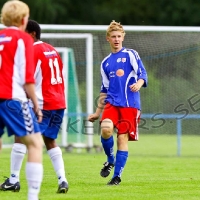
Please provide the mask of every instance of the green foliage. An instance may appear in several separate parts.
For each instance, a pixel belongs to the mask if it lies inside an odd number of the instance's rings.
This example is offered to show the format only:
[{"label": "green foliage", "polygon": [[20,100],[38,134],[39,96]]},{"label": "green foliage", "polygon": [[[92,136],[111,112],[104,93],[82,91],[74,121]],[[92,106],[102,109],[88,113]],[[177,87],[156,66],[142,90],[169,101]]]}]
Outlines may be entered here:
[{"label": "green foliage", "polygon": [[140,90],[141,96],[142,112],[145,113],[152,113],[157,112],[159,111],[159,107],[163,104],[162,101],[161,99],[160,101],[161,92],[162,94],[161,81],[157,78],[155,76],[155,72],[154,74],[153,70],[147,70],[148,74],[148,86],[147,88],[143,88],[143,86]]},{"label": "green foliage", "polygon": [[[162,107],[161,111],[165,113],[173,113],[175,112],[175,108],[182,104],[187,104],[186,106],[190,113],[192,112],[192,110],[187,103],[188,99],[194,97],[192,96],[196,94],[195,88],[194,88],[192,83],[191,82],[179,77],[164,77],[164,79],[163,81],[167,83],[168,82],[170,81],[170,84],[166,84],[162,86],[162,92],[165,94],[163,99],[162,100],[163,107]],[[173,108],[172,110],[172,106],[173,104]]]},{"label": "green foliage", "polygon": [[44,0],[34,0],[36,1],[29,0],[24,1],[29,5],[30,9],[30,18],[35,20],[39,22],[40,23],[47,24],[56,23],[61,16],[61,18],[67,15],[67,9],[65,9],[65,7],[68,1],[64,1]]},{"label": "green foliage", "polygon": [[[31,12],[31,18],[37,21],[42,24],[76,24],[107,25],[110,21],[114,19],[121,22],[125,25],[161,25],[184,26],[200,26],[199,13],[200,2],[196,0],[182,0],[181,2],[172,0],[159,0],[161,1],[154,0],[148,1],[150,0],[125,0],[121,1],[111,0],[87,0],[83,1],[77,0],[69,1],[71,0],[55,0],[57,1],[49,0],[25,0],[23,1],[29,5]],[[0,7],[6,2],[4,0],[0,0]]]}]

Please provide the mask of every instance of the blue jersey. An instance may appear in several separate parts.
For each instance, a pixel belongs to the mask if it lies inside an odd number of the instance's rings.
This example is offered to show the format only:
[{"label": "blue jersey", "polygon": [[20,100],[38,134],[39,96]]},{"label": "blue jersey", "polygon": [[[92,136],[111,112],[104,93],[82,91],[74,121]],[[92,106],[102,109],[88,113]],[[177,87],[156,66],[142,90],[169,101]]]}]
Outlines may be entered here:
[{"label": "blue jersey", "polygon": [[129,87],[132,84],[137,82],[137,80],[142,79],[144,80],[143,88],[147,86],[147,74],[144,66],[138,54],[135,50],[131,49],[127,49],[123,47],[119,52],[110,54],[102,61],[101,66],[101,72],[102,80],[101,93],[107,93],[107,98],[106,96],[105,102],[109,102],[111,104],[115,106],[136,108],[141,110],[140,99],[140,92],[132,92]]}]

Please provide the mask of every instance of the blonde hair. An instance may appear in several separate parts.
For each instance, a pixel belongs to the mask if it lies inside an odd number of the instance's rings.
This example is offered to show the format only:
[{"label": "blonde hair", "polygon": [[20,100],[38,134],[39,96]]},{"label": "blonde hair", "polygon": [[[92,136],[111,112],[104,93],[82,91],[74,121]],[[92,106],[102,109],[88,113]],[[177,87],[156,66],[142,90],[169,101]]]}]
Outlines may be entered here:
[{"label": "blonde hair", "polygon": [[124,36],[125,36],[125,32],[123,28],[123,27],[120,22],[117,22],[114,20],[113,19],[109,26],[106,32],[106,36],[109,36],[112,31],[120,31],[123,35]]},{"label": "blonde hair", "polygon": [[29,9],[28,5],[21,1],[17,0],[8,0],[3,6],[1,12],[1,22],[6,26],[17,26],[17,27],[21,25],[21,21],[25,16],[29,14]]}]

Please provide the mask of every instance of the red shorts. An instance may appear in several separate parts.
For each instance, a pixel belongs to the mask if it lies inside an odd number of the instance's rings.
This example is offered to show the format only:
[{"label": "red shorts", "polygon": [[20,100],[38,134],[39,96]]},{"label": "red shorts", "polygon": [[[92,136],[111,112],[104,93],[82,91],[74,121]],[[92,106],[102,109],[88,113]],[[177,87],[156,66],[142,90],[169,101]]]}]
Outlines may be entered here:
[{"label": "red shorts", "polygon": [[102,116],[101,121],[99,122],[101,122],[105,119],[110,119],[113,123],[115,128],[117,128],[117,134],[124,134],[128,133],[129,135],[129,141],[137,141],[138,139],[138,126],[140,118],[140,110],[136,109],[137,108],[124,107],[120,107],[114,106],[109,103],[108,102],[105,106]]}]

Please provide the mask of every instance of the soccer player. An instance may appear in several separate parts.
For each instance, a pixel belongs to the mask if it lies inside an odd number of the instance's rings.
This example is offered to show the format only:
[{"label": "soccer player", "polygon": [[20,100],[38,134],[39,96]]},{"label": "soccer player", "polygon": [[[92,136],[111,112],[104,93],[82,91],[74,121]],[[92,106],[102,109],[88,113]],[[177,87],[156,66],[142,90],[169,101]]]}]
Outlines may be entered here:
[{"label": "soccer player", "polygon": [[[26,178],[28,182],[28,200],[38,200],[38,197],[43,176],[42,153],[43,143],[38,124],[42,119],[42,113],[39,108],[38,102],[35,93],[33,46],[33,39],[25,31],[29,16],[29,7],[24,2],[16,0],[8,1],[3,5],[1,12],[1,21],[7,27],[0,31],[0,78],[1,82],[0,87],[0,136],[2,136],[4,132],[4,128],[7,128],[7,132],[9,136],[14,135],[18,136],[28,149],[28,156],[26,164]],[[18,191],[19,189],[18,185],[13,186],[8,184],[5,188],[13,188],[13,191]],[[33,103],[33,109],[28,106],[27,94]],[[33,110],[38,116],[38,122],[32,118],[34,115]]]},{"label": "soccer player", "polygon": [[[147,87],[147,73],[143,64],[138,54],[135,50],[126,48],[121,45],[124,40],[125,32],[122,25],[118,22],[112,21],[109,26],[106,33],[106,38],[110,45],[111,52],[108,56],[104,58],[101,64],[101,71],[102,83],[98,106],[95,113],[90,115],[88,118],[89,121],[93,122],[99,118],[102,111],[103,110],[102,116],[100,121],[101,125],[101,142],[105,153],[108,158],[100,172],[101,177],[107,177],[114,167],[114,173],[112,179],[106,185],[118,185],[121,181],[121,175],[127,161],[128,155],[128,141],[138,141],[138,126],[140,115],[141,106],[140,103],[140,96],[139,91],[142,86]],[[113,150],[114,143],[113,136],[114,128],[117,128],[117,151],[115,157]]]},{"label": "soccer player", "polygon": [[[29,20],[26,28],[26,32],[30,34],[34,40],[34,45],[35,75],[34,75],[36,82],[36,94],[39,102],[39,106],[43,113],[43,121],[39,124],[40,128],[48,154],[51,160],[58,179],[58,188],[57,193],[67,193],[68,189],[68,182],[65,176],[65,169],[61,149],[57,146],[56,141],[62,121],[64,113],[66,106],[65,94],[64,79],[63,75],[64,71],[62,61],[58,53],[53,46],[47,43],[40,41],[41,30],[39,24],[33,20]],[[21,167],[26,151],[26,147],[21,143],[20,139],[16,137],[15,142],[12,148],[11,157],[11,172],[9,180],[9,183],[14,185],[17,184],[19,185],[19,176]],[[3,183],[1,187],[6,191],[5,184]]]}]

